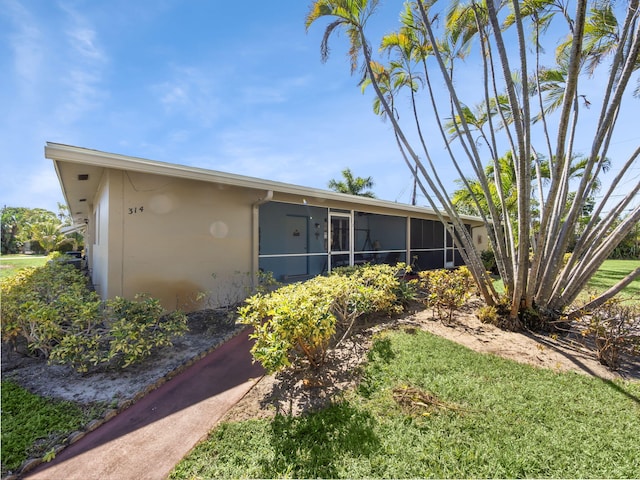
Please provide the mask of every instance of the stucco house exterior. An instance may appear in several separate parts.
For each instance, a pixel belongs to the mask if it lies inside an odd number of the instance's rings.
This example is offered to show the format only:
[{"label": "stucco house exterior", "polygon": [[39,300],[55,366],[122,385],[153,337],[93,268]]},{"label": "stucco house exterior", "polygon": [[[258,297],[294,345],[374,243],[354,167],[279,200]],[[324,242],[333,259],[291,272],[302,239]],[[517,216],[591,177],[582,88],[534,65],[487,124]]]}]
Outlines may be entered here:
[{"label": "stucco house exterior", "polygon": [[[430,209],[169,163],[160,162],[54,143],[46,143],[44,156],[52,160],[75,225],[84,227],[87,265],[96,291],[104,298],[119,296],[131,298],[140,292],[158,298],[166,309],[196,310],[206,301],[222,304],[243,297],[247,285],[260,271],[271,272],[277,280],[286,282],[306,279],[340,266],[371,262],[407,262],[420,269],[454,267],[463,263],[454,241]],[[478,218],[464,217],[478,250],[487,249],[486,231]]]}]

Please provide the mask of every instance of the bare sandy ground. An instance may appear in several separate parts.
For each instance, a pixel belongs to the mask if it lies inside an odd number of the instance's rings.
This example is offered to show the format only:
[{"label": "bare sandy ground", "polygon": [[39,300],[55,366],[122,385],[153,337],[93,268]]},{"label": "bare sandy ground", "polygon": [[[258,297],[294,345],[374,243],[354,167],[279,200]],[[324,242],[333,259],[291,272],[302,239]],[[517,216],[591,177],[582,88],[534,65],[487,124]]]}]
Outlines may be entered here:
[{"label": "bare sandy ground", "polygon": [[25,357],[17,353],[7,344],[2,344],[2,379],[12,379],[34,393],[47,397],[73,401],[84,404],[95,402],[105,403],[114,408],[127,401],[133,400],[187,366],[189,362],[204,355],[239,331],[243,326],[237,325],[222,312],[210,311],[202,311],[189,315],[189,333],[175,340],[173,346],[160,349],[141,363],[120,371],[99,371],[83,375],[76,373],[71,367],[56,365],[49,365],[42,359]]}]

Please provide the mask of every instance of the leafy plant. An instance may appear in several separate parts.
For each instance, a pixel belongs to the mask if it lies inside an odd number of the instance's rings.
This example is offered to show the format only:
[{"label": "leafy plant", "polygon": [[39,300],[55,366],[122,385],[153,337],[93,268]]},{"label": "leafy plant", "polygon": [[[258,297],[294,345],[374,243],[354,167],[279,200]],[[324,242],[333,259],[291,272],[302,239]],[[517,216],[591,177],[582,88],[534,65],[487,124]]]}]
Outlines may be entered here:
[{"label": "leafy plant", "polygon": [[88,288],[85,277],[74,267],[53,260],[42,267],[25,269],[13,277],[2,281],[2,340],[16,342],[21,338],[25,339],[29,353],[48,358],[50,362],[69,364],[80,372],[87,372],[91,366],[106,365],[124,368],[143,359],[151,353],[154,348],[171,345],[171,338],[184,334],[187,329],[186,316],[179,312],[165,314],[158,300],[141,296],[134,301],[118,298],[102,302],[96,293]]},{"label": "leafy plant", "polygon": [[105,301],[102,310],[102,322],[87,330],[78,331],[73,335],[64,336],[57,347],[51,352],[50,362],[72,365],[78,372],[86,372],[91,368],[105,363],[112,367],[125,368],[142,360],[151,354],[154,349],[172,345],[172,339],[187,332],[187,316],[180,312],[165,314],[159,300],[140,295],[134,301],[118,297]]},{"label": "leafy plant", "polygon": [[394,266],[385,264],[375,265],[370,265],[343,270],[339,269],[331,275],[342,279],[334,287],[334,302],[332,306],[332,312],[336,315],[339,329],[343,331],[343,339],[349,334],[356,320],[364,315],[375,312],[389,315],[401,312],[408,301],[414,296],[413,291],[414,284],[400,279],[400,274],[405,271],[406,267],[402,262]]},{"label": "leafy plant", "polygon": [[495,306],[484,305],[478,309],[476,313],[479,319],[483,323],[487,323],[497,325],[498,321],[498,312]]},{"label": "leafy plant", "polygon": [[[389,122],[402,159],[413,176],[415,190],[419,188],[442,222],[446,222],[485,302],[493,306],[502,302],[465,222],[464,209],[458,209],[445,174],[456,170],[474,210],[482,219],[509,301],[507,314],[514,329],[528,326],[519,319],[535,309],[537,326],[550,327],[564,314],[573,315],[574,301],[598,268],[633,231],[638,232],[640,187],[635,181],[621,195],[622,181],[637,164],[638,150],[633,146],[616,159],[616,171],[609,185],[603,188],[602,175],[610,169],[617,121],[633,111],[634,102],[626,102],[626,92],[638,96],[640,29],[637,0],[622,2],[610,0],[571,2],[516,0],[504,2],[403,1],[396,29],[388,28],[379,43],[371,40],[371,26],[394,16],[375,17],[380,0],[313,0],[304,21],[307,29],[326,21],[320,47],[322,61],[329,59],[331,39],[342,32],[346,39],[351,74],[359,71],[361,89],[373,88],[373,112]],[[612,297],[640,274],[640,268],[592,301],[590,309]],[[432,151],[445,150],[449,158],[433,160]],[[573,254],[565,266],[561,260],[571,245]],[[424,135],[435,122],[439,135]],[[473,77],[477,88],[468,88],[464,79]],[[588,83],[597,88],[585,96]],[[437,89],[444,84],[446,95]]]},{"label": "leafy plant", "polygon": [[482,251],[480,255],[482,263],[485,269],[486,270],[491,272],[497,275],[498,271],[495,257],[495,253],[491,249],[487,249]]},{"label": "leafy plant", "polygon": [[419,272],[419,290],[423,303],[428,307],[432,308],[435,316],[441,319],[447,318],[449,322],[452,320],[453,312],[461,307],[467,300],[470,296],[473,290],[473,280],[469,270],[465,267],[461,267],[455,270],[447,270],[443,269],[435,270],[430,270]]},{"label": "leafy plant", "polygon": [[114,360],[124,368],[150,355],[153,349],[172,345],[171,339],[187,332],[187,318],[184,313],[175,311],[165,315],[159,300],[140,295],[133,301],[118,297],[112,300],[107,301],[107,317],[111,319],[109,327],[108,337],[109,343],[108,361],[112,364]]},{"label": "leafy plant", "polygon": [[356,321],[365,315],[375,312],[390,314],[398,312],[403,308],[398,296],[401,292],[405,296],[398,274],[406,268],[402,263],[396,266],[382,265],[368,265],[363,267],[337,270],[327,277],[316,277],[305,282],[287,285],[269,293],[259,293],[247,299],[244,306],[239,309],[240,321],[253,326],[256,342],[252,350],[253,356],[270,372],[278,371],[291,365],[297,357],[304,357],[313,368],[324,362],[327,349],[336,332],[341,332],[340,341],[349,335]]},{"label": "leafy plant", "polygon": [[15,276],[3,280],[1,285],[2,303],[2,341],[14,341],[20,336],[25,338],[30,352],[48,358],[52,350],[66,334],[76,331],[89,330],[98,322],[100,300],[96,293],[87,288],[86,279],[75,267],[57,262],[50,262],[40,267],[28,268],[18,272]]},{"label": "leafy plant", "polygon": [[315,367],[323,362],[329,340],[335,331],[335,318],[330,311],[332,299],[328,292],[328,287],[323,279],[328,277],[317,277],[302,284],[298,283],[285,286],[271,293],[255,295],[247,299],[245,305],[239,309],[241,323],[252,325],[254,330],[251,336],[257,340],[252,349],[253,357],[262,364],[267,371],[274,372],[289,366],[295,356],[302,355]]}]

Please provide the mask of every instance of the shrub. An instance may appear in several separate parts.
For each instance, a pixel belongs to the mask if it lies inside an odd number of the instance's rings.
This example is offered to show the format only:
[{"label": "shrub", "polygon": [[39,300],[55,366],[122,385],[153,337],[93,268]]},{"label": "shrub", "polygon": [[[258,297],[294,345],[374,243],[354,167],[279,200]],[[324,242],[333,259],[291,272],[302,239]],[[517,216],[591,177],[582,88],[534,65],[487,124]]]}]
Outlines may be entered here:
[{"label": "shrub", "polygon": [[478,318],[482,323],[486,323],[494,325],[498,325],[498,311],[496,307],[491,305],[484,305],[478,309],[477,314]]},{"label": "shrub", "polygon": [[92,366],[105,365],[125,368],[149,355],[154,348],[170,345],[172,337],[186,333],[186,316],[178,311],[165,316],[158,300],[142,297],[132,301],[119,298],[101,302],[97,294],[87,287],[86,280],[80,271],[74,267],[57,261],[52,261],[41,267],[27,269],[2,282],[2,341],[15,341],[21,337],[25,339],[30,353],[48,358],[51,363],[69,364],[78,371],[85,372]]},{"label": "shrub", "polygon": [[423,303],[428,307],[432,308],[435,316],[443,320],[445,312],[449,322],[452,320],[453,312],[461,307],[469,298],[473,290],[473,280],[470,272],[467,267],[461,267],[455,270],[447,270],[443,269],[435,270],[431,270],[419,272],[419,290]]},{"label": "shrub", "polygon": [[354,323],[359,317],[373,312],[390,315],[401,312],[411,298],[415,296],[415,290],[414,283],[405,281],[399,277],[405,270],[405,265],[400,263],[395,266],[384,264],[368,265],[350,270],[338,270],[332,273],[332,277],[338,277],[344,279],[336,281],[332,311],[337,317],[338,326],[344,331],[343,337],[349,333]]},{"label": "shrub", "polygon": [[133,301],[118,297],[104,302],[101,324],[92,329],[77,332],[73,335],[66,335],[52,353],[49,361],[53,362],[72,365],[77,371],[85,372],[92,366],[107,364],[112,367],[125,368],[142,360],[151,354],[154,349],[172,345],[172,338],[185,334],[187,330],[187,316],[180,312],[174,312],[165,315],[162,307],[157,299],[140,295]]},{"label": "shrub", "polygon": [[585,319],[589,322],[582,334],[593,339],[598,359],[602,364],[614,370],[620,368],[621,354],[640,355],[640,305],[626,305],[617,300],[613,299],[593,311]]},{"label": "shrub", "polygon": [[305,356],[312,366],[322,364],[329,340],[335,331],[335,319],[330,311],[332,299],[320,277],[301,284],[297,283],[285,286],[271,293],[254,295],[246,300],[244,306],[239,309],[240,322],[251,325],[255,328],[251,336],[257,340],[252,349],[253,356],[269,372],[274,372],[289,366],[296,355],[301,354]]},{"label": "shrub", "polygon": [[257,340],[252,350],[253,357],[262,364],[267,371],[274,372],[290,366],[301,355],[315,368],[324,362],[327,349],[338,330],[342,335],[341,340],[349,334],[356,320],[367,314],[375,312],[390,314],[403,310],[397,294],[403,291],[398,274],[405,266],[401,264],[395,267],[387,265],[370,265],[358,268],[338,269],[326,277],[316,277],[305,282],[287,285],[269,293],[261,293],[248,298],[239,310],[241,323],[252,325],[254,329],[252,337]]},{"label": "shrub", "polygon": [[495,253],[490,249],[481,252],[481,259],[485,270],[489,271],[495,274],[499,273],[498,272],[497,265],[495,257]]},{"label": "shrub", "polygon": [[42,266],[27,268],[10,277],[3,280],[1,285],[2,303],[2,341],[14,341],[19,337],[25,337],[30,353],[48,358],[52,350],[66,334],[92,328],[98,321],[100,300],[96,293],[87,289],[85,277],[73,266],[52,261]]}]

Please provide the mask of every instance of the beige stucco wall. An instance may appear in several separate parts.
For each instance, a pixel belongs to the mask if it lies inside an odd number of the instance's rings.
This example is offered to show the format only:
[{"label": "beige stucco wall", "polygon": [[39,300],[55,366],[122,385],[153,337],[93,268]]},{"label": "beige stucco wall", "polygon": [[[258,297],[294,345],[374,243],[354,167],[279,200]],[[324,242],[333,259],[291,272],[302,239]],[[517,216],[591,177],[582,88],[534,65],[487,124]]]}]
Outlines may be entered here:
[{"label": "beige stucco wall", "polygon": [[[209,306],[213,307],[238,301],[250,279],[252,256],[252,205],[259,197],[259,192],[216,184],[141,173],[108,170],[98,195],[95,212],[98,220],[97,235],[98,241],[93,250],[95,270],[108,270],[97,281],[107,285],[96,290],[104,297],[122,296],[132,298],[139,293],[144,293],[160,300],[166,310],[180,309],[188,311]],[[107,237],[109,249],[105,249]]]},{"label": "beige stucco wall", "polygon": [[[107,170],[102,176],[95,198],[93,200],[93,214],[90,222],[89,229],[94,233],[90,249],[87,253],[89,262],[89,267],[92,274],[92,281],[96,290],[102,298],[107,298],[110,296],[115,296],[117,293],[110,294],[117,279],[110,279],[113,275],[113,269],[110,265],[110,251],[114,252],[114,259],[120,246],[113,248],[110,244],[110,239],[109,234],[116,229],[110,229],[110,225],[116,221],[110,223],[110,199],[116,196],[111,194],[110,189],[113,182]],[[115,291],[119,292],[118,287]]]},{"label": "beige stucco wall", "polygon": [[489,249],[488,235],[486,227],[484,225],[480,226],[473,226],[472,233],[474,245],[477,251],[481,252]]}]

